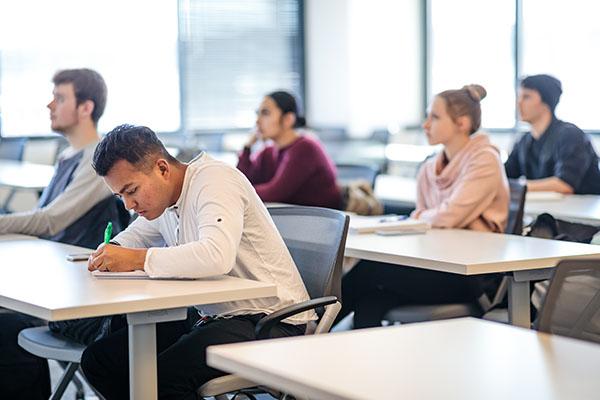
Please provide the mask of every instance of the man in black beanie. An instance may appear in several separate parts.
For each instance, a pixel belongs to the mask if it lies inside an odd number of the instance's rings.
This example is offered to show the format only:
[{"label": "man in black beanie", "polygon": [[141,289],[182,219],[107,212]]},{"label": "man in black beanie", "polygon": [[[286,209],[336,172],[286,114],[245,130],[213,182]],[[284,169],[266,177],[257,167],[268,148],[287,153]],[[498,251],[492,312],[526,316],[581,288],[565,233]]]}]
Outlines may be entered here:
[{"label": "man in black beanie", "polygon": [[568,194],[600,194],[600,171],[598,167],[598,158],[587,135],[576,126],[556,118],[555,109],[562,93],[562,86],[559,80],[551,76],[542,74],[529,76],[522,80],[518,98],[518,107],[521,119],[531,125],[531,131],[525,134],[515,145],[505,165],[507,176],[511,178],[526,177],[528,191],[551,191]]}]

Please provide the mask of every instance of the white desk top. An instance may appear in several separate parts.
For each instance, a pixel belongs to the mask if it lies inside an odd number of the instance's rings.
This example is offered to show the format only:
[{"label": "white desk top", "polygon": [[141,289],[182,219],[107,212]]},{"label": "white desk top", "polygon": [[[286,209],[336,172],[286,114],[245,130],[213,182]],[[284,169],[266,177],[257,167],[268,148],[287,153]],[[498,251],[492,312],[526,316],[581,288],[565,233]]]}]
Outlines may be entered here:
[{"label": "white desk top", "polygon": [[93,278],[88,271],[85,262],[74,263],[66,261],[65,255],[89,250],[78,247],[37,239],[17,240],[0,240],[0,267],[2,271],[0,282],[0,306],[8,308],[48,320],[58,320],[167,309],[194,305],[273,296],[278,292],[275,285],[225,276],[189,281],[129,280],[110,280]]},{"label": "white desk top", "polygon": [[524,270],[553,267],[562,259],[581,257],[600,257],[600,246],[511,235],[488,233],[454,229],[433,229],[423,234],[396,236],[381,236],[373,234],[349,234],[346,243],[345,256],[400,265],[412,266],[467,275]]},{"label": "white desk top", "polygon": [[0,160],[0,186],[5,186],[20,189],[42,190],[48,185],[54,173],[54,167],[49,165],[45,165],[6,160]]},{"label": "white desk top", "polygon": [[600,369],[600,345],[549,335],[497,323],[471,319],[460,319],[292,338],[208,347],[208,365],[301,397],[326,400],[333,399],[527,399],[594,399],[600,392],[600,381],[597,376]]},{"label": "white desk top", "polygon": [[525,214],[532,216],[536,216],[542,213],[548,213],[557,218],[594,225],[600,225],[600,196],[596,195],[565,195],[561,200],[527,200],[525,206]]}]

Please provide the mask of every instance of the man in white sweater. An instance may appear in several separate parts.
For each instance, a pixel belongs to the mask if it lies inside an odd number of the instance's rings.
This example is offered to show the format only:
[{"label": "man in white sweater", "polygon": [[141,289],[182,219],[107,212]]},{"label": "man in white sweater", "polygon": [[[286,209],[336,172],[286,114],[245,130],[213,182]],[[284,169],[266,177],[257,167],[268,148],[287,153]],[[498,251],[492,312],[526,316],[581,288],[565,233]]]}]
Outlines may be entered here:
[{"label": "man in white sweater", "polygon": [[[194,398],[196,389],[208,380],[224,374],[206,366],[205,351],[207,346],[255,339],[254,328],[261,317],[276,310],[308,299],[308,295],[292,259],[265,207],[250,183],[241,172],[203,153],[186,165],[170,156],[150,128],[122,125],[107,134],[97,147],[93,161],[95,169],[114,193],[122,198],[127,208],[136,211],[140,217],[108,245],[100,245],[89,259],[89,270],[120,271],[144,270],[152,277],[201,278],[223,274],[277,284],[279,296],[263,299],[236,301],[202,306],[197,312],[191,312],[187,320],[157,324],[158,372],[158,389],[160,399]],[[87,348],[82,358],[82,367],[90,382],[107,398],[126,398],[129,392],[127,349],[127,330],[124,326]],[[284,320],[273,330],[274,336],[287,336],[303,334],[307,322],[315,318],[314,312],[306,312]]]}]

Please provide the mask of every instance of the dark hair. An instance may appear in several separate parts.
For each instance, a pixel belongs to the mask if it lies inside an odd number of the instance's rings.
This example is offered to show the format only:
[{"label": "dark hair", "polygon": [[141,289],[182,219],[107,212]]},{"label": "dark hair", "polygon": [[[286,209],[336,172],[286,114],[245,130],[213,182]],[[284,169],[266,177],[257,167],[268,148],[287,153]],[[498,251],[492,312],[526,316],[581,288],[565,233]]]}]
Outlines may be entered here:
[{"label": "dark hair", "polygon": [[94,109],[91,118],[96,125],[105,110],[107,95],[107,88],[104,80],[98,72],[90,69],[83,68],[81,69],[71,69],[58,71],[54,76],[52,80],[55,85],[72,83],[78,105],[90,99],[94,104]]},{"label": "dark hair", "polygon": [[169,154],[162,143],[151,129],[147,127],[124,124],[116,127],[104,136],[97,146],[94,153],[92,163],[93,167],[98,175],[102,176],[106,176],[114,165],[116,163],[121,160],[127,161],[133,165],[139,166],[143,169],[148,164],[161,157],[166,159],[170,162],[176,162],[176,159]]},{"label": "dark hair", "polygon": [[487,91],[480,85],[476,84],[464,85],[461,89],[453,90],[447,90],[440,93],[437,96],[445,100],[447,112],[453,121],[462,116],[468,116],[471,120],[471,129],[469,134],[473,134],[480,128],[481,122],[481,110],[480,101],[487,96]]},{"label": "dark hair", "polygon": [[304,117],[300,115],[298,108],[298,103],[293,95],[285,91],[276,91],[267,95],[267,97],[271,98],[276,104],[278,108],[282,111],[282,115],[288,113],[292,113],[295,115],[296,119],[295,123],[293,127],[296,128],[303,127],[306,125],[306,121]]},{"label": "dark hair", "polygon": [[525,77],[521,82],[521,87],[537,91],[540,95],[542,102],[546,103],[553,114],[562,94],[562,84],[558,79],[552,76],[544,74],[540,74],[538,75],[533,75]]}]

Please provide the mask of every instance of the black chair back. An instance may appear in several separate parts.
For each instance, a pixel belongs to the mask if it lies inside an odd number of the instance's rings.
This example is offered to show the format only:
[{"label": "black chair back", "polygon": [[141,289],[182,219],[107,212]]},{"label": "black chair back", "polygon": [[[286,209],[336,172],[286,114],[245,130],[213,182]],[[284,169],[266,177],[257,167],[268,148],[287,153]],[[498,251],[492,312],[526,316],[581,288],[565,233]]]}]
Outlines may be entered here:
[{"label": "black chair back", "polygon": [[600,343],[600,259],[582,260],[563,260],[557,266],[550,284],[547,295],[541,309],[537,327],[539,331]]},{"label": "black chair back", "polygon": [[527,186],[514,179],[509,179],[510,198],[508,219],[505,231],[506,233],[511,234],[521,235],[523,228],[523,222],[524,210],[527,188]]},{"label": "black chair back", "polygon": [[313,207],[271,207],[269,212],[291,255],[299,271],[311,299],[327,296],[336,296],[341,302],[341,281],[342,267],[349,217],[342,212],[329,209]]}]

